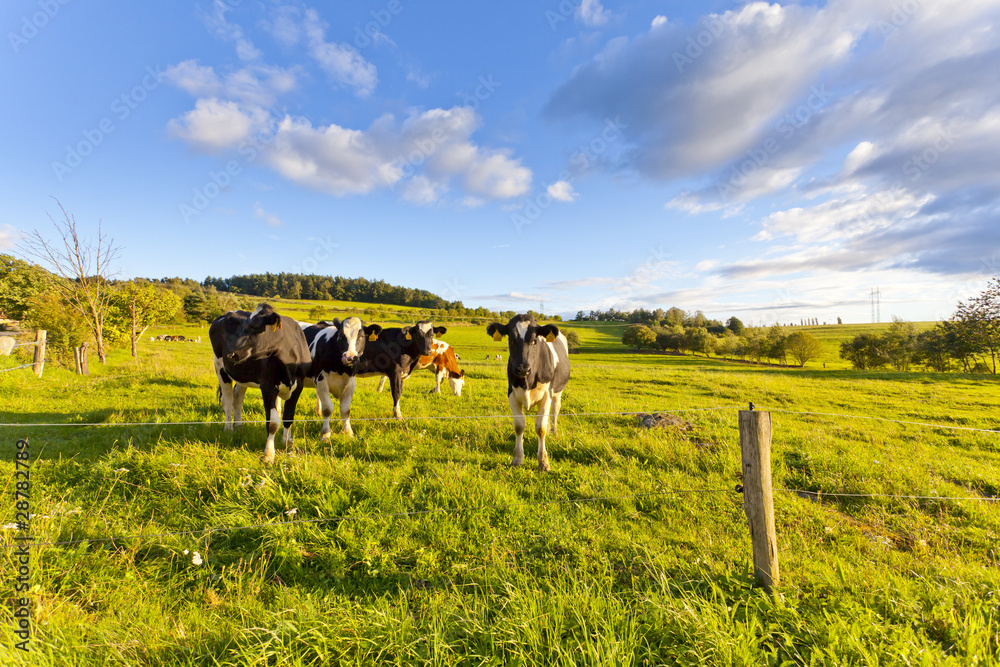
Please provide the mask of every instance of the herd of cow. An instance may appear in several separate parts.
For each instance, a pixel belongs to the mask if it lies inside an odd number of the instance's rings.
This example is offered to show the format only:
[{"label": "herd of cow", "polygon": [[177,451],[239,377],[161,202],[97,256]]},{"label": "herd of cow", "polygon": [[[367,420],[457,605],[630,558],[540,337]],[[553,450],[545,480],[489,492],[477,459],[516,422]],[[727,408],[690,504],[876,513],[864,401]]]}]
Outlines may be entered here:
[{"label": "herd of cow", "polygon": [[[292,442],[291,428],[298,399],[304,387],[314,387],[323,419],[321,439],[331,438],[330,418],[333,413],[331,394],[339,400],[343,432],[351,437],[350,406],[357,377],[383,376],[379,390],[387,379],[392,393],[394,417],[401,418],[400,401],[404,381],[415,369],[430,368],[436,374],[437,392],[446,377],[454,393],[460,396],[466,373],[458,368],[456,353],[448,344],[433,337],[447,331],[425,320],[412,326],[384,328],[376,324],[365,325],[358,317],[309,324],[278,314],[270,304],[262,303],[252,313],[234,310],[215,319],[209,332],[227,431],[241,424],[242,405],[247,388],[260,388],[268,426],[263,461],[273,464],[275,457],[274,441],[280,423],[284,426],[283,443],[287,448]],[[555,325],[539,325],[530,315],[516,315],[507,324],[491,323],[486,332],[497,341],[508,338],[507,391],[515,426],[515,444],[512,465],[523,464],[523,436],[526,424],[525,411],[537,407],[538,462],[540,471],[550,470],[545,445],[550,413],[554,435],[563,392],[570,377],[567,340]]]}]

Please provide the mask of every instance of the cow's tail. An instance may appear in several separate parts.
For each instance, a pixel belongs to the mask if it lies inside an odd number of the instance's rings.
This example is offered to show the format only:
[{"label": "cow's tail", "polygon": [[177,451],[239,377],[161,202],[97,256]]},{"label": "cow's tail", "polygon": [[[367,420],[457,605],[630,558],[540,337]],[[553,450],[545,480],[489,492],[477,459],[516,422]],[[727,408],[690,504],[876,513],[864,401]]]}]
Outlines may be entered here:
[{"label": "cow's tail", "polygon": [[220,405],[221,403],[222,394],[221,391],[221,385],[217,385],[217,401]]}]

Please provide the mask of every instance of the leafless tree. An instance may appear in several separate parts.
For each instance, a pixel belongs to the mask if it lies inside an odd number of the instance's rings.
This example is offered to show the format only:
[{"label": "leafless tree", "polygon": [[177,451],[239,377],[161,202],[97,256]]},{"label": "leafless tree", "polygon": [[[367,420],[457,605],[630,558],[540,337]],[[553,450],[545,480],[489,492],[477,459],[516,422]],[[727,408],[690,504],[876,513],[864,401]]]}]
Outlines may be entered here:
[{"label": "leafless tree", "polygon": [[20,245],[22,254],[37,260],[39,264],[64,279],[54,281],[53,287],[62,296],[69,306],[81,315],[94,335],[100,363],[106,363],[106,352],[103,333],[114,289],[111,279],[112,275],[112,265],[119,257],[120,247],[114,246],[113,239],[103,234],[99,220],[96,240],[81,238],[75,218],[67,212],[57,199],[63,220],[57,220],[47,213],[57,232],[58,240],[49,241],[37,228],[23,238]]}]

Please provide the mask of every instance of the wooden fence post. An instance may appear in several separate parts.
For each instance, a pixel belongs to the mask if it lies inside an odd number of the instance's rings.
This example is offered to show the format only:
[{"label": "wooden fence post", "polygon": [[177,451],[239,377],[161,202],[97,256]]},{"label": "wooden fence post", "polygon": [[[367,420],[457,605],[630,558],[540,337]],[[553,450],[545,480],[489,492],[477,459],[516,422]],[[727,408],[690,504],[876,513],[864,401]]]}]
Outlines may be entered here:
[{"label": "wooden fence post", "polygon": [[742,480],[744,508],[748,520],[753,550],[753,557],[756,581],[769,593],[778,586],[779,580],[778,554],[773,506],[770,447],[771,443],[771,428],[770,413],[754,411],[751,403],[750,410],[739,410],[739,425],[742,461]]},{"label": "wooden fence post", "polygon": [[77,374],[82,374],[82,371],[80,359],[80,349],[77,347],[73,347],[74,363],[74,369]]},{"label": "wooden fence post", "polygon": [[45,330],[36,330],[33,363],[33,371],[37,377],[41,378],[44,366],[45,348],[45,344],[47,333]]},{"label": "wooden fence post", "polygon": [[89,376],[89,370],[88,351],[89,345],[86,341],[80,346],[80,355],[81,371],[83,375]]}]

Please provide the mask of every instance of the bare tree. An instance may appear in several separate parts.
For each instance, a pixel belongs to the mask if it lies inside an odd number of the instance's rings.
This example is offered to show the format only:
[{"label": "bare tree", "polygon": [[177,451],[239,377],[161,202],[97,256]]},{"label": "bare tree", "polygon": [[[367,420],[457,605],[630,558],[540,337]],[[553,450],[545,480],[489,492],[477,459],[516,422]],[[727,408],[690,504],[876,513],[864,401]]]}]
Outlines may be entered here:
[{"label": "bare tree", "polygon": [[37,228],[21,240],[22,253],[35,259],[42,265],[63,279],[54,281],[53,287],[68,304],[83,317],[94,336],[100,362],[106,364],[106,352],[103,335],[105,322],[109,311],[114,288],[110,280],[112,263],[119,258],[120,247],[113,246],[113,240],[102,233],[99,220],[96,240],[81,238],[75,218],[68,213],[57,199],[63,218],[60,222],[47,213],[58,233],[58,240],[48,241]]}]

